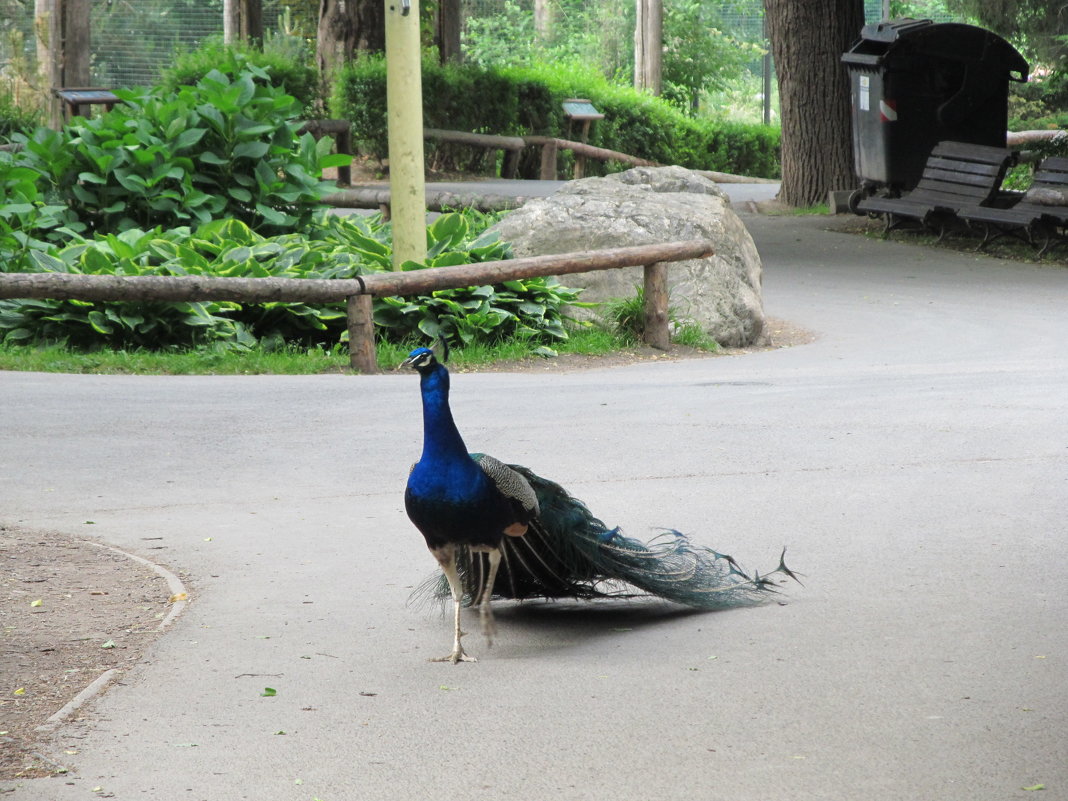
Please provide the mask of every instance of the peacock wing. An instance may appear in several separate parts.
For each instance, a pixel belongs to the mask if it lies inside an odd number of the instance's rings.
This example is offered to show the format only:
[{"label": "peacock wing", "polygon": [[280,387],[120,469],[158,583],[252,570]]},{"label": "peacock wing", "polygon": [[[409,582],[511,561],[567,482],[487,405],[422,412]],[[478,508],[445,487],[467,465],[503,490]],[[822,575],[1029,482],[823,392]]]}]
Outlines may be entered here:
[{"label": "peacock wing", "polygon": [[510,466],[486,454],[476,453],[470,455],[501,494],[512,502],[513,506],[522,518],[520,522],[527,522],[538,517],[540,509],[536,492],[526,478]]}]

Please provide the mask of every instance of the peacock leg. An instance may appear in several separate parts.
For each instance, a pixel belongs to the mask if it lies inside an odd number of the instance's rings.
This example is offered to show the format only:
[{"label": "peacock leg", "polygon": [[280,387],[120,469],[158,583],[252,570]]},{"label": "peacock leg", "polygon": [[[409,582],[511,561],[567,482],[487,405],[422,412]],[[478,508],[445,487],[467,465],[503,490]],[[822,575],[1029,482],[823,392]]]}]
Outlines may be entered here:
[{"label": "peacock leg", "polygon": [[501,559],[501,551],[497,547],[488,551],[489,568],[484,586],[481,591],[479,604],[482,633],[487,638],[487,645],[491,647],[496,631],[496,627],[491,608],[491,601],[495,579]]},{"label": "peacock leg", "polygon": [[477,658],[467,655],[464,651],[461,644],[461,639],[464,634],[461,630],[461,613],[463,590],[456,564],[456,554],[455,547],[451,545],[432,551],[440,566],[449,584],[454,603],[454,643],[452,652],[447,656],[429,660],[436,662],[450,662],[454,664],[461,661],[466,662],[476,662]]}]

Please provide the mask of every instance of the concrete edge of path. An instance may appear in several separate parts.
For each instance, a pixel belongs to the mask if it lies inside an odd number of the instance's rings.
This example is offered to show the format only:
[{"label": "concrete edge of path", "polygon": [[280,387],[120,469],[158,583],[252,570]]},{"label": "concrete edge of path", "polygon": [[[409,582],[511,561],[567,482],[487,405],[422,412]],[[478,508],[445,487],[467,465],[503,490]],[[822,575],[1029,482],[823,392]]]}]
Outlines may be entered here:
[{"label": "concrete edge of path", "polygon": [[[170,609],[156,629],[161,632],[167,629],[182,612],[188,603],[188,593],[184,584],[178,576],[162,566],[143,558],[114,547],[91,541],[82,540],[88,544],[111,551],[148,567],[166,581],[171,598]],[[48,719],[45,723],[37,727],[37,731],[50,731],[71,718],[76,711],[105,690],[118,676],[122,671],[118,668],[110,668],[105,671]]]}]

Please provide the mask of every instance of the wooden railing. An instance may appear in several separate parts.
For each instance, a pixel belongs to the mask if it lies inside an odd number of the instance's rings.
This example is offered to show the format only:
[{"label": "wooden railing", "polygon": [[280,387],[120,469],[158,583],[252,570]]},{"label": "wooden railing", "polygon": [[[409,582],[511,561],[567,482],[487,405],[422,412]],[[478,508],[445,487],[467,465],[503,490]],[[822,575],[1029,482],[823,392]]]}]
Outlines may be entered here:
[{"label": "wooden railing", "polygon": [[658,166],[657,162],[581,142],[556,137],[531,135],[517,136],[499,136],[429,128],[424,130],[424,138],[459,144],[468,145],[490,151],[501,150],[505,152],[501,172],[502,178],[514,178],[517,171],[519,153],[528,146],[541,147],[540,180],[555,180],[558,176],[558,155],[560,150],[572,150],[576,155],[575,179],[583,177],[585,158],[603,161],[614,161],[635,166]]},{"label": "wooden railing", "polygon": [[[572,150],[576,155],[574,179],[583,177],[586,159],[620,162],[632,166],[657,166],[656,162],[576,141],[547,136],[504,136],[427,128],[423,131],[426,139],[468,146],[487,152],[501,150],[504,154],[501,170],[501,178],[516,178],[520,154],[526,147],[539,147],[541,151],[539,179],[554,180],[558,178],[558,158],[560,150]],[[390,193],[388,187],[376,188],[363,187],[336,192],[325,200],[333,206],[356,208],[379,208],[389,218]],[[437,211],[446,208],[458,208],[474,205],[485,210],[502,210],[516,208],[525,199],[510,197],[459,197],[447,192],[442,197],[428,196],[428,210]],[[349,121],[339,119],[320,119],[305,122],[299,132],[311,132],[317,139],[327,134],[335,139],[335,152],[352,155],[353,151]],[[345,188],[351,184],[351,167],[338,167],[338,185]]]},{"label": "wooden railing", "polygon": [[351,368],[364,373],[375,373],[378,368],[375,354],[372,303],[374,296],[419,295],[442,289],[500,283],[516,279],[638,266],[644,266],[645,342],[654,347],[665,350],[669,344],[666,273],[666,262],[708,257],[714,252],[711,240],[691,240],[668,243],[507,260],[403,272],[376,273],[348,279],[236,278],[196,276],[127,276],[56,273],[0,273],[0,298],[43,298],[94,301],[233,301],[245,303],[286,302],[318,303],[347,301]]}]

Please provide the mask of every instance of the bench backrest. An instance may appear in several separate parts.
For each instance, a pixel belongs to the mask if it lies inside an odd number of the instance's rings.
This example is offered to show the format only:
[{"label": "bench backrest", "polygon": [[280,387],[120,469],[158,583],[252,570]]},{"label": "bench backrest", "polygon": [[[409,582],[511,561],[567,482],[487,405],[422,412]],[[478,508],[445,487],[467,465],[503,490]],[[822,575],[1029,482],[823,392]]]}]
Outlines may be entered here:
[{"label": "bench backrest", "polygon": [[923,176],[917,186],[908,196],[913,200],[929,200],[943,204],[957,206],[977,204],[983,205],[994,197],[1012,160],[1012,154],[1008,149],[949,141],[939,143],[933,150],[925,165]]},{"label": "bench backrest", "polygon": [[1032,188],[1041,188],[1050,189],[1062,192],[1068,191],[1068,157],[1048,157],[1038,165],[1033,179]]}]

